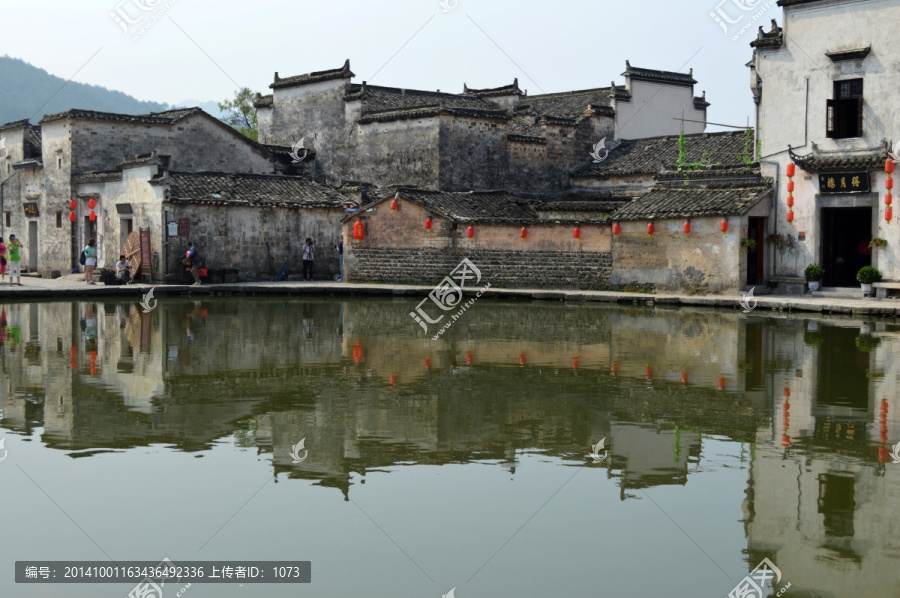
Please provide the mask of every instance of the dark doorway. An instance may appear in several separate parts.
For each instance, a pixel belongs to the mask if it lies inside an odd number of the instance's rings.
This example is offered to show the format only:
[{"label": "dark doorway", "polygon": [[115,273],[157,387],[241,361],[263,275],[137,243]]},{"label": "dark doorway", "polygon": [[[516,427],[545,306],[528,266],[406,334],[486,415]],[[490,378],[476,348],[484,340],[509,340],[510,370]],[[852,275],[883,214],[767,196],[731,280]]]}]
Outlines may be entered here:
[{"label": "dark doorway", "polygon": [[746,281],[747,285],[762,285],[764,274],[763,267],[765,223],[765,218],[760,218],[752,217],[748,219],[748,238],[755,240],[755,245],[748,248],[747,271],[747,277]]},{"label": "dark doorway", "polygon": [[871,264],[871,249],[867,246],[871,240],[872,220],[872,208],[822,208],[822,265],[826,271],[823,283],[825,287],[857,287],[856,274],[861,267]]}]

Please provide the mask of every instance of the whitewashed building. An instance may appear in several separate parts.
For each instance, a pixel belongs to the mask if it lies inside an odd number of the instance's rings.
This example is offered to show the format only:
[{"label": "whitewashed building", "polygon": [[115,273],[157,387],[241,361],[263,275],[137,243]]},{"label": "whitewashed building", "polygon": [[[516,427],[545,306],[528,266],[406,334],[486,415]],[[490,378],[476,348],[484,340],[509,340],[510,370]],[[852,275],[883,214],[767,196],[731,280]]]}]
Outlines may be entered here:
[{"label": "whitewashed building", "polygon": [[[858,287],[855,277],[860,267],[871,264],[880,269],[887,281],[900,281],[900,223],[885,221],[885,161],[892,143],[900,140],[900,103],[896,100],[900,84],[900,49],[895,38],[900,19],[900,0],[780,0],[777,4],[783,8],[783,27],[773,22],[767,33],[761,27],[753,46],[750,83],[756,105],[756,121],[763,176],[775,178],[776,196],[765,223],[765,267],[769,280],[778,283],[779,291],[801,290],[807,264],[820,263],[825,269],[824,287]],[[794,163],[793,222],[789,223],[787,164]],[[887,247],[869,248],[872,238],[887,239]]]}]

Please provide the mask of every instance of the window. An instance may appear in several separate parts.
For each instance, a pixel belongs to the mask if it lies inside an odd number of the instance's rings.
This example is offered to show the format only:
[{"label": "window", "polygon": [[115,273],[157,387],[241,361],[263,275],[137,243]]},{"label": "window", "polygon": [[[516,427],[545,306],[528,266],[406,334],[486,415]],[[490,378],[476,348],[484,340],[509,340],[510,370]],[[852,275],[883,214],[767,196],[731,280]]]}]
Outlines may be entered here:
[{"label": "window", "polygon": [[11,213],[6,211],[5,216],[5,226],[10,228],[11,224]]},{"label": "window", "polygon": [[62,169],[62,155],[63,154],[59,153],[57,155],[57,165],[58,169]]},{"label": "window", "polygon": [[58,211],[56,213],[56,227],[61,229],[62,225],[62,212]]},{"label": "window", "polygon": [[827,120],[826,129],[827,137],[837,139],[863,137],[863,79],[855,79],[834,82],[834,99],[827,100]]}]

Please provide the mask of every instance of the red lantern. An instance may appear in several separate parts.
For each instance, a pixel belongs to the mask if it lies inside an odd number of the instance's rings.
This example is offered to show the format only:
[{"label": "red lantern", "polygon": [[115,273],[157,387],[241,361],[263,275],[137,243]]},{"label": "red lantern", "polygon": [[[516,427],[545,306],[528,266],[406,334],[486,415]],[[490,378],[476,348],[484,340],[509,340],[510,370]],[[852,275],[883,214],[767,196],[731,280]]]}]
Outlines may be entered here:
[{"label": "red lantern", "polygon": [[573,369],[577,369],[579,366],[579,358],[578,356],[574,356],[572,360],[572,367]]},{"label": "red lantern", "polygon": [[683,230],[686,236],[690,235],[691,231],[691,225],[689,221],[685,221],[683,225]]},{"label": "red lantern", "polygon": [[789,195],[787,198],[787,206],[792,208],[794,205],[794,199],[792,195]]},{"label": "red lantern", "polygon": [[389,382],[391,386],[395,386],[397,382],[397,375],[392,373],[389,378]]},{"label": "red lantern", "polygon": [[73,222],[73,224],[76,220],[76,215],[74,212],[70,212],[69,217],[70,222]]},{"label": "red lantern", "polygon": [[789,387],[785,387],[783,394],[783,395],[785,399],[789,399],[791,395],[791,391],[790,391]]},{"label": "red lantern", "polygon": [[787,172],[787,176],[792,178],[795,174],[795,164],[793,163],[789,163],[786,170]]},{"label": "red lantern", "polygon": [[576,240],[580,241],[581,236],[581,232],[580,227],[576,226],[573,231],[573,235]]},{"label": "red lantern", "polygon": [[652,236],[654,234],[655,228],[654,224],[652,221],[648,223],[647,228],[647,232],[648,236]]},{"label": "red lantern", "polygon": [[884,200],[885,204],[889,206],[892,204],[892,200],[893,198],[891,193],[887,193]]},{"label": "red lantern", "polygon": [[793,211],[788,211],[787,216],[787,221],[790,223],[792,223],[794,219],[794,215]]},{"label": "red lantern", "polygon": [[88,202],[88,208],[92,210],[96,207],[96,202],[92,197]]},{"label": "red lantern", "polygon": [[523,240],[525,240],[527,236],[527,229],[524,227],[522,227],[520,231],[520,238]]},{"label": "red lantern", "polygon": [[364,226],[361,221],[357,221],[354,225],[353,230],[353,235],[356,242],[359,243],[363,239],[364,235]]},{"label": "red lantern", "polygon": [[431,360],[430,356],[426,356],[425,360],[424,361],[424,366],[426,370],[430,370],[431,368]]},{"label": "red lantern", "polygon": [[723,219],[720,224],[720,229],[723,235],[727,233],[728,229],[728,223],[727,218],[723,218]]},{"label": "red lantern", "polygon": [[524,352],[522,353],[520,353],[519,359],[519,363],[522,367],[523,366],[526,364],[526,356]]},{"label": "red lantern", "polygon": [[70,348],[70,357],[75,357],[77,353],[77,351],[76,347],[72,346]]},{"label": "red lantern", "polygon": [[358,342],[354,344],[352,351],[353,361],[358,364],[362,362],[364,357],[364,349],[362,345]]},{"label": "red lantern", "polygon": [[795,186],[793,181],[789,181],[787,185],[787,190],[790,194],[791,193],[794,191]]},{"label": "red lantern", "polygon": [[95,361],[97,358],[97,351],[91,351],[90,354],[90,360]]},{"label": "red lantern", "polygon": [[69,206],[71,210],[75,210],[77,206],[77,204],[75,200],[70,200],[69,205]]},{"label": "red lantern", "polygon": [[475,231],[473,226],[469,226],[467,229],[467,237],[470,239],[474,238],[475,232]]},{"label": "red lantern", "polygon": [[390,205],[392,213],[396,211],[398,208],[398,203],[397,199],[393,199]]},{"label": "red lantern", "polygon": [[892,208],[888,207],[885,211],[885,219],[887,222],[891,222],[892,218]]},{"label": "red lantern", "polygon": [[617,236],[621,233],[621,227],[619,223],[614,223],[612,229],[614,235]]},{"label": "red lantern", "polygon": [[93,211],[91,211],[89,215],[89,219],[93,222],[96,221],[97,217],[95,212]]},{"label": "red lantern", "polygon": [[682,372],[681,375],[681,381],[683,384],[687,384],[689,380],[689,377],[687,372]]},{"label": "red lantern", "polygon": [[889,157],[889,158],[886,159],[885,164],[885,172],[889,174],[893,173],[895,168],[895,164],[893,159]]},{"label": "red lantern", "polygon": [[474,354],[472,350],[468,350],[466,354],[466,365],[470,367],[473,363],[474,359]]},{"label": "red lantern", "polygon": [[885,182],[885,187],[889,190],[893,189],[894,184],[893,183],[893,179],[892,177],[888,177]]},{"label": "red lantern", "polygon": [[425,226],[427,234],[428,233],[430,233],[432,229],[432,222],[431,218],[427,218],[425,222]]}]

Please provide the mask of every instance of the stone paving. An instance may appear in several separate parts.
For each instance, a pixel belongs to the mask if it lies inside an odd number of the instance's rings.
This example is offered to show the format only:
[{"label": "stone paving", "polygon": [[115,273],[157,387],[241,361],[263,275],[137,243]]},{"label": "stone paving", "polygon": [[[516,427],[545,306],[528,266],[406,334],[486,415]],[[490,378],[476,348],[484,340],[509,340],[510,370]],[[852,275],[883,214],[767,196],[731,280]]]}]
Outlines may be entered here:
[{"label": "stone paving", "polygon": [[[56,279],[46,279],[26,276],[22,278],[23,287],[0,284],[0,300],[55,298],[73,299],[109,296],[129,296],[138,298],[152,288],[156,297],[172,295],[208,296],[221,295],[334,295],[357,296],[371,295],[392,296],[425,296],[432,290],[432,286],[333,282],[329,281],[303,282],[289,281],[285,282],[267,281],[195,286],[187,285],[156,285],[136,284],[125,286],[86,285],[81,274],[72,274]],[[742,310],[742,294],[698,295],[663,293],[656,294],[601,291],[527,289],[506,289],[490,287],[482,296],[486,298],[573,301],[588,301],[643,305],[698,306]],[[857,316],[900,316],[900,300],[893,299],[879,300],[862,297],[858,299],[801,296],[769,295],[756,296],[756,311],[813,312],[828,314],[851,314]],[[480,288],[465,289],[466,295],[474,295]]]}]

